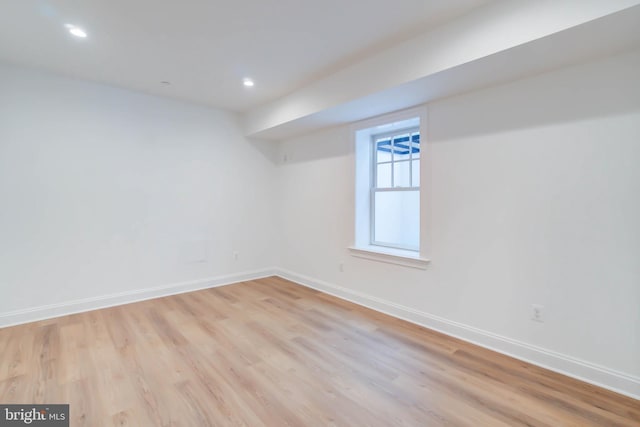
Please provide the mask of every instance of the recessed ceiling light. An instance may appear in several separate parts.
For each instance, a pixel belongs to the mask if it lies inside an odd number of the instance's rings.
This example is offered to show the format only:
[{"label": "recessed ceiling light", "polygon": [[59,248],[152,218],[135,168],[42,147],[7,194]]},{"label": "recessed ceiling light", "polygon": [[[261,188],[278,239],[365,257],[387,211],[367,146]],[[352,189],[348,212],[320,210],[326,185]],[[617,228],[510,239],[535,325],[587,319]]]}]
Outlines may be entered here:
[{"label": "recessed ceiling light", "polygon": [[243,81],[244,86],[249,87],[253,87],[254,85],[254,81],[252,79],[248,78],[244,78]]},{"label": "recessed ceiling light", "polygon": [[68,24],[65,25],[65,26],[71,34],[77,37],[81,38],[85,38],[87,37],[87,33],[81,28],[74,25]]}]

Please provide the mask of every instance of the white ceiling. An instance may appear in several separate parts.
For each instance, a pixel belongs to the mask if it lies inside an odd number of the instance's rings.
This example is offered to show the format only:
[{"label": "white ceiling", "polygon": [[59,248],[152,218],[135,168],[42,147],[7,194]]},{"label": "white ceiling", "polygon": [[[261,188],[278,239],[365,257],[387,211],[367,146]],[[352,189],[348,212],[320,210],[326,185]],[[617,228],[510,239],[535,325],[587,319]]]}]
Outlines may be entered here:
[{"label": "white ceiling", "polygon": [[[444,97],[524,78],[590,60],[640,48],[640,0],[540,0],[532,1],[507,0],[492,3],[413,38],[383,50],[285,96],[242,114],[245,133],[253,138],[282,140],[323,128],[348,123],[430,102]],[[403,67],[385,67],[402,62]]]},{"label": "white ceiling", "polygon": [[[0,60],[30,66],[34,66],[77,77],[242,112],[287,94],[370,54],[437,26],[490,1],[480,0],[179,0],[0,0]],[[76,39],[64,29],[64,24],[75,24],[85,29],[89,35],[87,39]],[[257,85],[249,90],[242,86],[242,77],[252,77]],[[171,81],[171,86],[161,85],[160,81]],[[402,64],[389,64],[391,68]]]}]

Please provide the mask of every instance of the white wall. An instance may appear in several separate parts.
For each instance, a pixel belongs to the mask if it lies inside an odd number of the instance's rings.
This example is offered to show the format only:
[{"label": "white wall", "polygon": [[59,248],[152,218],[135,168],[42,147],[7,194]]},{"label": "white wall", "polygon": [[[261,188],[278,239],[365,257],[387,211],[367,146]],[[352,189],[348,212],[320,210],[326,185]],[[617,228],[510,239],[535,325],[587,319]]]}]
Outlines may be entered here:
[{"label": "white wall", "polygon": [[[430,210],[431,264],[426,271],[351,257],[346,249],[353,241],[353,145],[349,127],[340,127],[280,143],[279,186],[282,192],[279,215],[282,232],[281,251],[284,274],[350,298],[401,313],[418,313],[416,319],[430,319],[486,344],[640,397],[640,86],[636,77],[640,66],[640,52],[635,52],[436,102],[429,105],[428,142],[431,146],[431,167]],[[535,303],[545,306],[545,323],[530,321],[530,305]]]},{"label": "white wall", "polygon": [[[268,145],[253,143],[243,137],[234,115],[211,109],[7,65],[0,65],[0,318],[4,314],[85,299],[189,282],[230,276],[272,267],[276,261],[273,249],[274,168]],[[233,251],[239,251],[238,261],[234,260]]]}]

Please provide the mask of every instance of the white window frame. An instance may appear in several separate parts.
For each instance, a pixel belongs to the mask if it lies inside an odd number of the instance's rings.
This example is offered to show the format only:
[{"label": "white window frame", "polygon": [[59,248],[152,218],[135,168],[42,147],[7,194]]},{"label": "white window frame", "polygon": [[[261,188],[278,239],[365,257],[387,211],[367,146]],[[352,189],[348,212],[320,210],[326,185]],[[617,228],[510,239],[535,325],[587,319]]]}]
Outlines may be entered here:
[{"label": "white window frame", "polygon": [[[389,114],[355,123],[351,127],[354,144],[353,151],[355,159],[353,173],[355,183],[354,206],[354,242],[348,249],[351,255],[360,258],[415,268],[426,269],[429,263],[430,248],[429,244],[430,228],[430,177],[431,171],[430,164],[431,160],[429,154],[430,150],[427,131],[427,107],[423,106]],[[393,126],[399,122],[408,122],[413,120],[419,122],[418,128],[420,133],[420,183],[419,187],[420,199],[420,241],[419,251],[372,244],[371,233],[373,223],[371,204],[373,200],[371,188],[373,183],[373,150],[372,135],[381,135],[385,133],[385,127]],[[392,133],[397,134],[400,129],[416,128],[416,124],[387,129]]]},{"label": "white window frame", "polygon": [[[371,135],[371,155],[370,168],[371,174],[370,193],[370,204],[369,208],[370,214],[370,245],[419,252],[419,247],[413,247],[385,242],[376,240],[375,231],[375,219],[376,215],[375,208],[375,198],[377,193],[382,192],[416,191],[420,192],[420,182],[417,186],[413,185],[413,176],[412,172],[413,164],[413,153],[410,149],[409,159],[397,160],[394,159],[394,149],[391,150],[391,160],[388,162],[378,163],[378,152],[376,144],[376,140],[389,137],[393,146],[394,137],[405,134],[409,134],[410,138],[409,146],[411,146],[411,138],[415,133],[420,134],[420,130],[419,126],[415,126],[381,133],[375,133]],[[409,171],[410,187],[400,187],[394,185],[395,174],[394,167],[399,162],[409,162]],[[391,164],[391,187],[377,187],[377,176],[378,164]]]}]

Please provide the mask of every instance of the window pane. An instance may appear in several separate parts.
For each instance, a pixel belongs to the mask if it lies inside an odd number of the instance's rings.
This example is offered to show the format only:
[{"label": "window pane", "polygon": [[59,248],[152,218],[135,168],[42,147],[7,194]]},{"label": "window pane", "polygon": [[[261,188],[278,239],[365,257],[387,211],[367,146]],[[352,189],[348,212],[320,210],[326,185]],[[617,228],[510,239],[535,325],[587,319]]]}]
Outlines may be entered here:
[{"label": "window pane", "polygon": [[420,185],[420,161],[418,160],[413,160],[412,163],[412,184],[410,184],[414,187],[419,187]]},{"label": "window pane", "polygon": [[409,134],[405,134],[403,135],[399,135],[394,138],[394,160],[408,160],[410,156]]},{"label": "window pane", "polygon": [[410,187],[410,163],[407,161],[403,162],[398,162],[394,163],[394,187]]},{"label": "window pane", "polygon": [[376,141],[376,146],[377,162],[391,161],[391,142],[389,138]]},{"label": "window pane", "polygon": [[419,133],[417,133],[412,135],[412,144],[411,144],[413,152],[412,155],[413,158],[419,158],[420,156],[420,137]]},{"label": "window pane", "polygon": [[375,200],[374,242],[387,244],[399,247],[415,249],[419,249],[419,191],[396,191],[376,192],[374,196]]},{"label": "window pane", "polygon": [[377,188],[387,188],[391,187],[391,172],[392,168],[390,163],[384,164],[377,165]]}]

